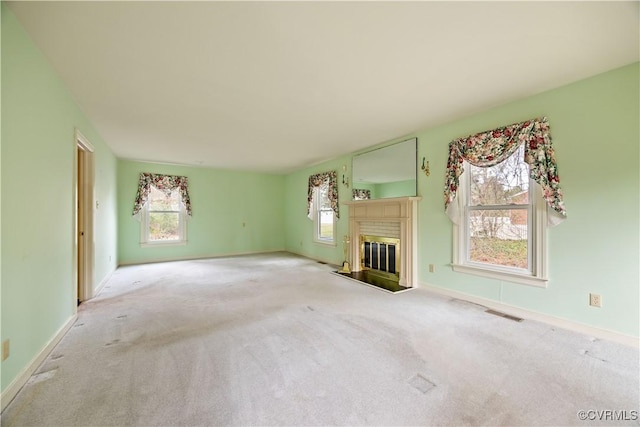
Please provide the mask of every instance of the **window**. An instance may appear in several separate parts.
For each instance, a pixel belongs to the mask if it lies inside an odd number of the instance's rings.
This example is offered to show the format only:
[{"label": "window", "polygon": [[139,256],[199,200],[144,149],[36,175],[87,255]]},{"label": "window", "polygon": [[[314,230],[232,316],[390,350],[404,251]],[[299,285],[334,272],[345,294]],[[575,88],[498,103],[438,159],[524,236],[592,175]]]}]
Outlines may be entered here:
[{"label": "window", "polygon": [[328,196],[329,188],[328,182],[313,188],[313,198],[312,205],[314,225],[314,241],[321,243],[335,245],[336,225],[335,214]]},{"label": "window", "polygon": [[179,189],[161,191],[156,186],[151,185],[149,191],[148,201],[143,208],[141,222],[141,240],[142,244],[156,245],[159,244],[182,244],[186,242],[186,212],[181,200],[181,195]]},{"label": "window", "polygon": [[337,176],[336,171],[330,171],[309,176],[307,198],[307,217],[314,222],[314,241],[325,244],[336,245],[336,224],[339,217],[338,199]]},{"label": "window", "polygon": [[465,162],[463,167],[465,171],[460,178],[459,196],[463,205],[454,235],[454,270],[481,275],[493,278],[538,286],[546,286],[545,258],[546,254],[546,209],[538,187],[529,177],[529,166],[524,160],[524,145],[521,145],[515,152],[498,164],[488,167],[477,167]]}]

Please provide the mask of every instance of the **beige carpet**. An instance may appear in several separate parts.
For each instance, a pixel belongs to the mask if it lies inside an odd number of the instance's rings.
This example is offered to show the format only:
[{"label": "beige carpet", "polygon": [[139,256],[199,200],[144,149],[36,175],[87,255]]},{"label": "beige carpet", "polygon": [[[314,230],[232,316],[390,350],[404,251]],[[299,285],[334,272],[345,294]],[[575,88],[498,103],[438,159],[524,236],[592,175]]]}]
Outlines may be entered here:
[{"label": "beige carpet", "polygon": [[[2,426],[68,426],[325,425],[640,425],[632,416],[639,406],[639,361],[638,350],[526,320],[520,323],[486,313],[481,306],[439,296],[419,289],[393,295],[329,273],[332,267],[286,253],[133,266],[118,269],[97,298],[80,306],[78,321],[3,413]],[[624,420],[580,421],[580,411],[626,411]],[[589,418],[605,417],[591,412]]]}]

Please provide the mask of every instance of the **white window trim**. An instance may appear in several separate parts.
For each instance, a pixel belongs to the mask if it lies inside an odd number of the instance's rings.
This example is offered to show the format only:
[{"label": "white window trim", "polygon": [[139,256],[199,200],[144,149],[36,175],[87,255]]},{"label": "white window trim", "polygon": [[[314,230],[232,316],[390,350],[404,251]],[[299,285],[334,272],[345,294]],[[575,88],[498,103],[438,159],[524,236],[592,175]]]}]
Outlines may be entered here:
[{"label": "white window trim", "polygon": [[465,164],[465,172],[460,177],[457,198],[464,202],[459,210],[459,217],[453,228],[453,261],[452,265],[453,271],[472,274],[497,280],[512,282],[537,287],[546,288],[548,283],[547,266],[547,210],[540,186],[533,180],[529,180],[530,195],[531,203],[528,226],[531,230],[528,246],[529,265],[531,265],[531,271],[515,268],[506,267],[475,262],[468,260],[467,234],[468,230],[467,222],[468,214],[467,204],[468,200],[469,172],[469,165]]},{"label": "white window trim", "polygon": [[337,245],[336,237],[337,233],[337,219],[335,216],[335,211],[333,214],[333,240],[321,239],[320,236],[320,227],[319,212],[317,200],[319,196],[319,187],[315,187],[313,190],[312,211],[313,215],[313,232],[314,242],[319,244],[336,247]]},{"label": "white window trim", "polygon": [[[179,218],[179,225],[178,229],[179,239],[175,240],[149,241],[149,215],[150,211],[149,209],[150,203],[148,200],[147,202],[140,212],[141,216],[140,227],[140,247],[156,247],[179,246],[187,245],[187,234],[186,225],[187,219],[186,210],[181,201],[180,203],[180,208],[178,212]],[[166,211],[169,212],[176,212],[174,211]]]}]

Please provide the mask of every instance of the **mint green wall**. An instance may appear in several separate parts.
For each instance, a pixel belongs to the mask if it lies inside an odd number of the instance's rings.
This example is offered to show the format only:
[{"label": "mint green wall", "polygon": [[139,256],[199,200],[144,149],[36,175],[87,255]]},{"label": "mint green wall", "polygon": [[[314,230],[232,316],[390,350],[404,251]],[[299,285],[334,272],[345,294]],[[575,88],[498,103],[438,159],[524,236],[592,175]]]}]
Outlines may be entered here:
[{"label": "mint green wall", "polygon": [[[420,282],[635,336],[639,335],[639,169],[639,68],[636,64],[411,135],[419,138],[419,153],[430,161],[431,177],[419,173],[418,194],[423,197],[419,210],[419,276]],[[95,287],[115,269],[116,261],[131,263],[284,249],[338,265],[343,259],[342,236],[348,233],[348,207],[342,202],[350,200],[351,189],[339,184],[341,215],[338,225],[336,247],[313,243],[313,222],[306,217],[307,180],[310,174],[351,166],[351,156],[346,156],[284,176],[279,176],[124,161],[118,162],[71,98],[65,87],[3,3],[2,7],[1,112],[0,184],[1,188],[1,340],[11,339],[11,356],[2,363],[1,384],[2,391],[25,369],[53,336],[75,314],[74,263],[74,128],[78,128],[95,147],[95,198],[99,205],[95,212]],[[451,272],[451,224],[443,211],[442,193],[448,141],[457,137],[542,115],[549,117],[569,219],[549,231],[550,279],[548,288],[541,289]],[[138,178],[141,171],[188,175],[195,216],[188,222],[188,245],[171,248],[140,248],[139,223],[130,216]],[[603,308],[592,308],[587,305],[589,291],[602,294]],[[428,263],[437,266],[434,274],[427,271]]]},{"label": "mint green wall", "polygon": [[392,182],[381,184],[376,184],[376,193],[378,198],[390,198],[397,197],[416,196],[416,182],[413,180],[409,180],[407,181],[402,181]]},{"label": "mint green wall", "polygon": [[[374,184],[366,183],[359,183],[353,188],[361,189],[365,189],[370,190],[370,197],[371,199],[375,199],[379,197],[377,193],[378,189],[378,185]],[[352,188],[349,188],[348,192],[351,197],[352,192]]]},{"label": "mint green wall", "polygon": [[11,339],[11,356],[2,363],[1,386],[3,391],[31,362],[76,311],[74,256],[75,226],[74,222],[75,198],[74,158],[76,149],[74,135],[77,127],[95,148],[95,198],[100,207],[94,211],[95,249],[94,285],[96,286],[116,268],[116,218],[115,203],[116,159],[74,102],[67,90],[9,10],[2,2],[2,68],[1,72],[2,110],[1,185],[2,203],[1,246],[2,340]]},{"label": "mint green wall", "polygon": [[[284,176],[230,171],[198,167],[168,165],[118,160],[118,205],[119,230],[118,235],[120,264],[126,264],[175,259],[198,258],[236,254],[284,250]],[[158,247],[140,247],[140,222],[131,216],[137,189],[138,179],[141,172],[161,173],[187,176],[189,180],[189,189],[194,216],[187,222],[188,244],[180,246]]]},{"label": "mint green wall", "polygon": [[341,266],[344,259],[342,241],[344,236],[348,234],[349,219],[348,214],[348,206],[342,202],[351,200],[351,187],[347,188],[342,184],[340,178],[338,184],[339,206],[340,217],[337,224],[337,241],[335,246],[328,245],[314,242],[314,222],[307,217],[307,203],[308,181],[309,176],[313,174],[331,171],[336,171],[341,178],[343,165],[350,169],[351,161],[351,156],[346,156],[311,167],[300,170],[287,176],[285,180],[285,196],[286,250],[295,253]]},{"label": "mint green wall", "polygon": [[[461,120],[403,137],[418,137],[420,158],[425,155],[431,166],[431,176],[418,173],[418,195],[422,196],[419,208],[419,279],[421,283],[452,290],[588,325],[637,337],[639,333],[639,207],[639,127],[639,68],[638,63],[509,104]],[[444,213],[443,192],[448,143],[453,139],[500,126],[545,115],[549,118],[568,215],[565,222],[549,230],[549,283],[546,289],[498,281],[452,271],[452,224]],[[305,216],[305,194],[308,174],[331,169],[339,170],[343,164],[350,164],[350,157],[344,157],[317,167],[304,169],[286,177],[287,250],[315,258],[337,262],[342,259],[342,246],[328,248],[313,243],[311,222]],[[588,307],[589,292],[602,294],[603,308]],[[339,225],[339,236],[348,233],[347,214],[344,210]],[[435,264],[435,273],[428,273],[428,264]],[[341,185],[341,201],[347,193]]]},{"label": "mint green wall", "polygon": [[[419,278],[423,282],[593,326],[620,332],[637,337],[639,333],[639,192],[639,66],[635,64],[506,105],[466,119],[418,133],[420,156],[427,156],[431,166],[431,177],[419,176],[419,193],[423,198],[419,206]],[[565,222],[549,230],[549,281],[547,289],[543,289],[487,279],[451,271],[452,251],[452,225],[444,214],[442,193],[447,156],[447,144],[453,139],[500,126],[544,115],[549,119],[568,216]],[[588,292],[602,294],[603,308],[595,308],[588,306]],[[436,273],[428,273],[428,264],[436,264]]]}]

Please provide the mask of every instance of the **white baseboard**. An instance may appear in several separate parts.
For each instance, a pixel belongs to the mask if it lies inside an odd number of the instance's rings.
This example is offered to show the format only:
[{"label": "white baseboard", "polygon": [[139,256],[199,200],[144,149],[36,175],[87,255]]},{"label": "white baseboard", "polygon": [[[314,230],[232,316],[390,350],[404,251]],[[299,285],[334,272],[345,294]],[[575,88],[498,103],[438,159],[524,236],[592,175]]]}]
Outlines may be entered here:
[{"label": "white baseboard", "polygon": [[44,362],[46,358],[75,322],[77,318],[77,314],[73,314],[67,321],[56,333],[52,338],[32,360],[20,373],[5,390],[0,393],[1,410],[3,411],[18,393],[37,369]]},{"label": "white baseboard", "polygon": [[342,267],[342,261],[341,261],[337,263],[335,261],[326,259],[327,258],[316,257],[318,256],[308,254],[303,252],[290,250],[285,250],[286,252],[306,258],[319,262],[321,262],[329,265],[338,267]]},{"label": "white baseboard", "polygon": [[640,338],[605,329],[595,327],[569,320],[503,303],[453,290],[434,286],[423,282],[421,282],[419,287],[442,295],[467,301],[474,303],[508,314],[523,318],[537,321],[597,338],[611,341],[636,348],[640,348]]},{"label": "white baseboard", "polygon": [[284,252],[288,251],[284,249],[278,249],[258,251],[236,252],[223,253],[211,255],[178,257],[162,258],[157,258],[149,260],[119,262],[118,266],[127,266],[149,264],[166,262],[195,260],[220,258],[237,256],[265,254],[269,253]]},{"label": "white baseboard", "polygon": [[103,278],[96,288],[94,289],[93,290],[91,297],[92,298],[96,297],[102,290],[106,284],[112,276],[115,271],[115,269],[114,269],[103,277]]}]

